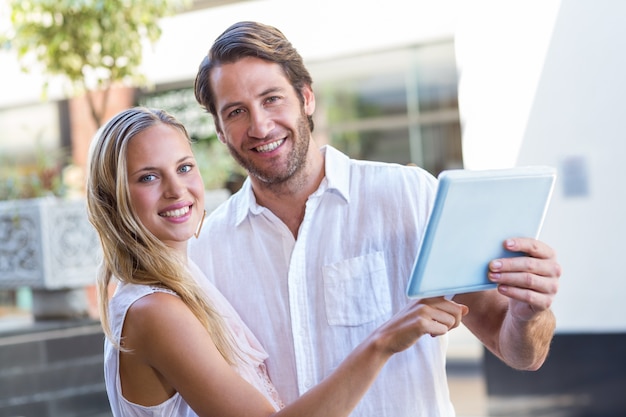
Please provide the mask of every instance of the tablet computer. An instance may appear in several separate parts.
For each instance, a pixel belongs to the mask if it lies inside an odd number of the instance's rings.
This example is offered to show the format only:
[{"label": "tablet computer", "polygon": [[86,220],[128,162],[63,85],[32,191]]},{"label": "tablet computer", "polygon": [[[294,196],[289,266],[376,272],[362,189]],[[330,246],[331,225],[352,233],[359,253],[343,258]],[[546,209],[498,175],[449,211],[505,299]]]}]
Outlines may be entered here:
[{"label": "tablet computer", "polygon": [[544,166],[534,166],[505,169],[485,170],[464,170],[460,169],[441,171],[434,205],[430,215],[407,288],[407,295],[411,298],[422,298],[487,290],[497,286],[487,279],[488,263],[494,259],[520,255],[503,249],[503,242],[510,237],[538,237],[544,220],[555,183],[556,169]]}]

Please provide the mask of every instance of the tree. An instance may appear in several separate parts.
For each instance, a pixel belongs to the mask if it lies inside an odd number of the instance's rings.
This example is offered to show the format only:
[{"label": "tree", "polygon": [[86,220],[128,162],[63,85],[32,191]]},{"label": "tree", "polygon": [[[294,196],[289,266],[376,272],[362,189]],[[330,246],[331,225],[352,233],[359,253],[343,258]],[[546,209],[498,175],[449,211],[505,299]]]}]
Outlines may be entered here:
[{"label": "tree", "polygon": [[[117,83],[143,84],[143,78],[139,72],[145,41],[156,42],[161,34],[159,19],[183,10],[192,0],[10,0],[12,31],[5,37],[11,48],[16,51],[23,70],[28,71],[39,67],[45,76],[60,76],[66,80],[69,95],[85,94],[95,126],[101,126],[111,87]],[[99,91],[100,102],[96,103],[95,91]],[[42,87],[45,95],[48,82]]]}]

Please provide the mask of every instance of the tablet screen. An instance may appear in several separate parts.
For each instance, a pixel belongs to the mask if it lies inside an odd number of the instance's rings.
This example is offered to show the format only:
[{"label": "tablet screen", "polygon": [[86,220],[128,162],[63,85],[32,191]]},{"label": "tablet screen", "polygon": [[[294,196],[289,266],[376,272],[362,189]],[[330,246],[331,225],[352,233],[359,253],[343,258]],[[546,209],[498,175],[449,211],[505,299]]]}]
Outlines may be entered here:
[{"label": "tablet screen", "polygon": [[480,291],[497,287],[487,279],[488,262],[496,258],[511,257],[517,254],[504,250],[503,243],[509,237],[538,237],[546,213],[556,177],[556,169],[549,167],[535,166],[506,169],[474,171],[470,170],[449,170],[441,172],[435,201],[407,288],[407,295],[411,298],[420,298]]}]

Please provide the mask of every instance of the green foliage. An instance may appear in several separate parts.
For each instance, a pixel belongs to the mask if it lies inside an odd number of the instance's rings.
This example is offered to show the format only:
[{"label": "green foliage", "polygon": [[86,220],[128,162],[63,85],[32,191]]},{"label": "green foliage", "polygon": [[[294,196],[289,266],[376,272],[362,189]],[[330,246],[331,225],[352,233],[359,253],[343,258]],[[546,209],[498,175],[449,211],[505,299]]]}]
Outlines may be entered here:
[{"label": "green foliage", "polygon": [[[159,19],[181,10],[190,4],[190,0],[10,0],[12,31],[7,37],[11,49],[16,51],[23,69],[27,71],[40,65],[43,73],[49,76],[61,76],[69,81],[70,93],[74,94],[87,93],[91,90],[107,90],[116,82],[143,82],[138,70],[141,63],[144,41],[155,42],[161,35]],[[96,125],[101,126],[98,112],[90,101]]]},{"label": "green foliage", "polygon": [[8,158],[0,158],[0,201],[5,200],[32,198],[48,196],[53,196],[62,197],[65,192],[65,185],[62,180],[62,168],[69,157],[61,150],[55,151],[51,151],[38,146],[36,150],[35,160],[33,164],[24,164]]},{"label": "green foliage", "polygon": [[236,175],[247,176],[245,172],[234,160],[231,156],[226,146],[217,140],[207,141],[193,142],[193,151],[205,185],[205,189],[209,190],[221,188],[225,187],[231,176]]}]

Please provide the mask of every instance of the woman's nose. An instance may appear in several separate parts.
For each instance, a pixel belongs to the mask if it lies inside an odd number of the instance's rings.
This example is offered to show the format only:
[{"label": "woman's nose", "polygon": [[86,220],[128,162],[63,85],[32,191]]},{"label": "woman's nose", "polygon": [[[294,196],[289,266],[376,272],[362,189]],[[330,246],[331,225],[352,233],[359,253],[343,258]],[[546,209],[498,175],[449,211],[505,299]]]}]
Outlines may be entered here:
[{"label": "woman's nose", "polygon": [[177,198],[181,197],[184,193],[184,185],[181,180],[176,177],[170,178],[165,181],[164,192],[164,196],[167,198]]}]

